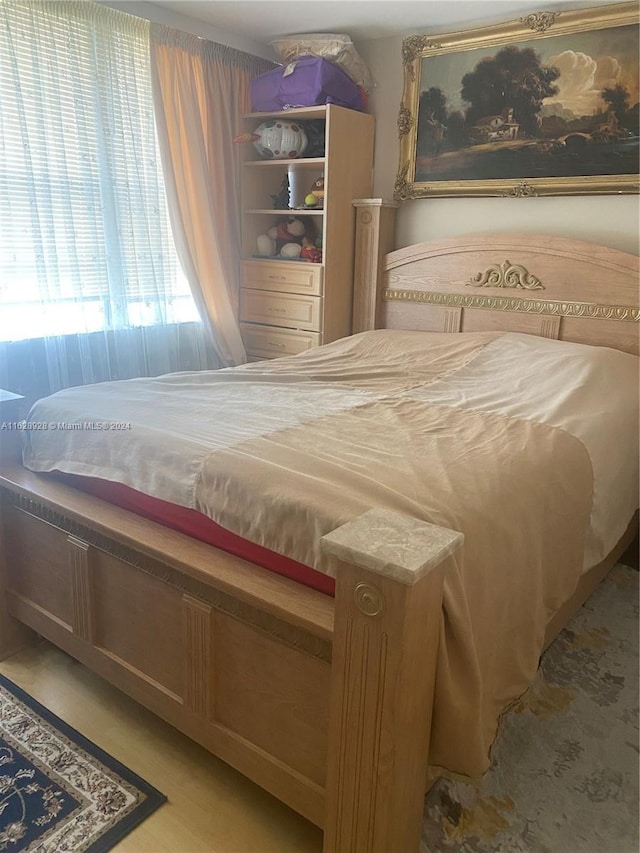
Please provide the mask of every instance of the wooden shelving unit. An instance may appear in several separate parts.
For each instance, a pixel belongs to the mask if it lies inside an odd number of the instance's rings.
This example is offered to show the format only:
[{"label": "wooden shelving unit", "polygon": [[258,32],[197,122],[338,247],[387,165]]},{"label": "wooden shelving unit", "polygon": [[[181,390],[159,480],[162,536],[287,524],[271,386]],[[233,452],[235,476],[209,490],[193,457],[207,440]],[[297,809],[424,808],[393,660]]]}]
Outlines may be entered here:
[{"label": "wooden shelving unit", "polygon": [[[252,145],[243,145],[242,206],[242,258],[240,304],[240,324],[248,355],[252,360],[294,353],[350,334],[353,291],[354,225],[353,199],[370,196],[372,187],[374,121],[371,115],[331,105],[273,113],[253,113],[244,117],[246,131],[254,131],[265,118],[281,118],[287,120],[322,120],[325,124],[325,157],[276,160],[262,160]],[[256,258],[258,236],[288,216],[300,217],[311,224],[324,243],[322,264],[273,258]],[[284,177],[292,165],[301,176],[300,181],[310,189],[316,177],[324,177],[324,209],[272,209],[270,197],[278,194]]]}]

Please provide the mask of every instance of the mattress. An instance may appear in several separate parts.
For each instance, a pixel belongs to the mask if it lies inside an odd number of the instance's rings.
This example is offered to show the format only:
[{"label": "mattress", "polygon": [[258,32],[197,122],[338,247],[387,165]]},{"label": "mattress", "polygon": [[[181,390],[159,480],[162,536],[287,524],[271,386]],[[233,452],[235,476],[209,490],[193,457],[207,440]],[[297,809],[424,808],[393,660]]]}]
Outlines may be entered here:
[{"label": "mattress", "polygon": [[155,498],[117,482],[56,472],[56,477],[72,486],[134,513],[260,566],[325,594],[333,595],[335,591],[335,579],[287,557],[249,541],[225,529],[198,511]]},{"label": "mattress", "polygon": [[485,770],[499,715],[526,688],[535,674],[548,620],[572,594],[582,572],[602,559],[619,539],[637,507],[638,358],[620,352],[516,334],[485,333],[457,335],[387,330],[363,333],[293,357],[208,373],[180,374],[65,390],[35,404],[23,456],[25,465],[35,471],[57,471],[121,483],[144,494],[201,513],[228,532],[322,574],[331,574],[318,545],[321,536],[376,505],[464,532],[465,544],[445,582],[430,764],[473,776]]}]

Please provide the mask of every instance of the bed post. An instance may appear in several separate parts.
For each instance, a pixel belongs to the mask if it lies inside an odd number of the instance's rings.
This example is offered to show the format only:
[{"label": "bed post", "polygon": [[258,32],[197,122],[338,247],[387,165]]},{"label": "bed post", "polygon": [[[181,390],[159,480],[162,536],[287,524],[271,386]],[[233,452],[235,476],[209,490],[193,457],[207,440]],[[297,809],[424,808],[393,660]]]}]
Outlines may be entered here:
[{"label": "bed post", "polygon": [[381,509],[373,509],[321,539],[323,552],[331,556],[337,580],[331,686],[324,853],[413,853],[419,849],[441,610],[443,579],[449,561],[463,540],[463,534]]},{"label": "bed post", "polygon": [[356,210],[356,235],[354,269],[354,292],[352,333],[354,334],[380,327],[380,313],[385,255],[394,249],[395,233],[395,214],[398,204],[380,199],[359,199],[352,202]]}]

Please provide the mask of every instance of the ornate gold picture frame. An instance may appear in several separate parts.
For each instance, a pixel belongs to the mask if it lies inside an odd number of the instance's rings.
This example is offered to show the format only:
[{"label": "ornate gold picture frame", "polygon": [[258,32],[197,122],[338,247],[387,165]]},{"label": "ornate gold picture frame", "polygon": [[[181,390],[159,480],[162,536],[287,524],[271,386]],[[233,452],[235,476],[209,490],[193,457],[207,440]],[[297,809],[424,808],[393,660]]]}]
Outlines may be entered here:
[{"label": "ornate gold picture frame", "polygon": [[639,192],[638,159],[640,134],[639,91],[639,19],[637,2],[628,2],[578,11],[540,12],[503,25],[432,37],[414,35],[403,40],[404,90],[398,118],[400,160],[394,195],[396,200],[441,196],[519,196],[624,193]]}]

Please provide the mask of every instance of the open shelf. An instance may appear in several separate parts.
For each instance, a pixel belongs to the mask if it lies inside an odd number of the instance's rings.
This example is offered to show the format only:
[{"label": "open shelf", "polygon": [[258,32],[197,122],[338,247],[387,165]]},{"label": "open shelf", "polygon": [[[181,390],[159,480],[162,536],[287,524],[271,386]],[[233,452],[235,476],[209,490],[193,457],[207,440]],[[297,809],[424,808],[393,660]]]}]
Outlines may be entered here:
[{"label": "open shelf", "polygon": [[312,157],[308,158],[302,157],[293,159],[270,159],[248,160],[243,164],[247,167],[271,167],[295,165],[297,167],[303,167],[315,168],[324,166],[326,158],[322,157]]},{"label": "open shelf", "polygon": [[285,209],[250,209],[245,211],[245,213],[252,214],[264,215],[268,214],[280,216],[291,216],[293,215],[304,216],[310,215],[315,216],[320,216],[324,214],[324,209],[291,208]]},{"label": "open shelf", "polygon": [[294,108],[277,112],[256,112],[244,114],[243,118],[251,120],[252,119],[260,120],[261,119],[274,119],[281,118],[285,120],[293,118],[301,120],[306,119],[310,120],[317,119],[322,119],[326,117],[327,108],[325,104],[319,106],[298,108]]}]

